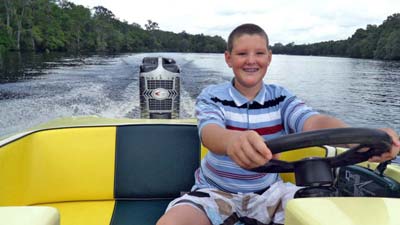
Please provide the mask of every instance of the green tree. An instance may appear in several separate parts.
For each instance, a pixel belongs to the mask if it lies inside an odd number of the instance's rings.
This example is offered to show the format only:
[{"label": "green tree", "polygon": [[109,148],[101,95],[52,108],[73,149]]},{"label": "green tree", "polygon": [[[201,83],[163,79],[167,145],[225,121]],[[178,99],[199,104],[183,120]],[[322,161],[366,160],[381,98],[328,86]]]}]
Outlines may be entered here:
[{"label": "green tree", "polygon": [[375,25],[367,25],[366,29],[358,28],[351,37],[345,40],[322,42],[304,45],[295,45],[293,42],[286,45],[279,43],[272,46],[273,53],[308,55],[327,55],[342,56],[358,58],[394,59],[399,59],[400,18],[400,14],[398,13],[390,16],[379,26]]},{"label": "green tree", "polygon": [[395,60],[399,60],[400,58],[400,30],[396,30],[386,35],[381,37],[378,43],[378,47],[376,53],[376,58],[382,59]]},{"label": "green tree", "polygon": [[90,43],[88,34],[90,30],[87,30],[91,23],[91,14],[89,9],[84,7],[80,5],[76,5],[70,2],[64,1],[60,5],[64,13],[61,19],[61,23],[66,37],[67,42],[65,47],[70,50],[79,51],[84,48]]},{"label": "green tree", "polygon": [[393,14],[387,18],[379,28],[380,30],[380,34],[379,39],[377,42],[377,47],[375,52],[374,57],[380,59],[397,59],[396,55],[398,55],[394,52],[397,48],[398,50],[397,43],[397,38],[396,36],[400,30],[400,14]]},{"label": "green tree", "polygon": [[0,23],[0,52],[5,51],[3,50],[9,49],[12,44],[12,41],[7,31],[7,25]]},{"label": "green tree", "polygon": [[10,25],[12,26],[15,31],[15,41],[16,45],[15,48],[20,51],[21,41],[21,36],[23,32],[24,27],[23,26],[26,14],[26,11],[29,10],[29,5],[30,7],[31,1],[29,0],[15,0],[11,3],[10,1],[9,7],[11,7],[11,11],[12,13],[11,15],[13,19],[14,20],[10,21]]},{"label": "green tree", "polygon": [[387,50],[385,59],[396,60],[400,60],[400,30],[395,30],[389,35],[387,43]]},{"label": "green tree", "polygon": [[93,17],[94,21],[94,30],[96,37],[96,50],[101,51],[105,51],[107,47],[107,41],[108,37],[112,31],[111,22],[111,20],[115,18],[115,15],[109,10],[104,7],[100,6],[96,6],[98,7],[94,7],[95,12]]},{"label": "green tree", "polygon": [[150,31],[154,30],[158,30],[159,28],[159,27],[158,23],[151,20],[147,20],[147,24],[145,24],[145,26],[146,30]]},{"label": "green tree", "polygon": [[178,34],[160,30],[157,22],[150,20],[143,30],[137,22],[129,24],[125,21],[118,20],[112,12],[103,6],[94,7],[92,10],[65,0],[3,0],[0,5],[0,49],[23,51],[28,51],[32,50],[41,51],[131,51],[135,52],[144,51],[175,51],[186,52],[190,51],[207,52],[224,52],[226,42],[220,37],[212,37],[204,35],[193,35],[183,32]]},{"label": "green tree", "polygon": [[34,36],[34,41],[37,49],[41,51],[61,51],[66,49],[66,45],[67,41],[66,33],[63,29],[62,23],[64,16],[64,11],[59,7],[55,3],[55,1],[43,0],[35,0],[32,4],[32,20],[33,22],[30,26],[32,27]]}]

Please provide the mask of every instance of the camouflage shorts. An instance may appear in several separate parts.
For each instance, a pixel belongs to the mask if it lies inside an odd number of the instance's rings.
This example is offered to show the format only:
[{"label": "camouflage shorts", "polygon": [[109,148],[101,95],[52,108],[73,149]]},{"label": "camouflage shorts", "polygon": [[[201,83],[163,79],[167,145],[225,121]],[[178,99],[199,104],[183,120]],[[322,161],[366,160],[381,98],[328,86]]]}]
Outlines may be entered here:
[{"label": "camouflage shorts", "polygon": [[282,224],[284,223],[284,209],[288,200],[292,199],[294,194],[299,188],[290,183],[283,183],[282,181],[278,181],[262,194],[248,193],[229,193],[214,189],[207,188],[194,191],[186,194],[181,197],[174,200],[168,206],[167,211],[171,208],[178,205],[187,204],[195,207],[201,210],[206,214],[213,225],[233,225],[250,224],[258,225],[269,224],[272,222]]}]

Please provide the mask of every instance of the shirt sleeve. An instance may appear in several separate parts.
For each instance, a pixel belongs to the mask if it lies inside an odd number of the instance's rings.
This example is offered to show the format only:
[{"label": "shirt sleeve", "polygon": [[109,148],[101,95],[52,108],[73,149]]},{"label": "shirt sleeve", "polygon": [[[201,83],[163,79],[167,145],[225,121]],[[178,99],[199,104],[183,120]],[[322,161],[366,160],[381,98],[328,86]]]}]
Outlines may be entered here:
[{"label": "shirt sleeve", "polygon": [[195,111],[198,123],[199,136],[201,137],[201,132],[203,127],[208,124],[215,124],[225,128],[225,119],[224,115],[223,110],[216,102],[212,101],[212,96],[209,92],[211,87],[204,89],[201,93],[197,98],[195,106]]},{"label": "shirt sleeve", "polygon": [[307,119],[313,115],[320,114],[305,104],[305,103],[290,92],[284,89],[283,88],[283,93],[286,97],[283,103],[281,110],[281,117],[283,121],[284,127],[286,133],[297,133],[303,130],[304,123]]}]

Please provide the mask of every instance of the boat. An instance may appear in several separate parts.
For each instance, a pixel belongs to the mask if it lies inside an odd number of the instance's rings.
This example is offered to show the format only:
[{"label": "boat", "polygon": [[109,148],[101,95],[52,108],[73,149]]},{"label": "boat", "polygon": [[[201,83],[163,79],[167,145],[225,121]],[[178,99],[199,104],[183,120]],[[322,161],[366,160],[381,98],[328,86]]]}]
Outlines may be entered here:
[{"label": "boat", "polygon": [[[156,223],[171,200],[190,190],[194,182],[193,174],[207,150],[200,143],[195,119],[110,119],[94,117],[78,117],[56,120],[33,129],[10,136],[0,141],[0,224],[82,225],[123,224],[149,225]],[[321,143],[335,145],[344,142],[362,142],[363,146],[368,146],[377,154],[391,143],[382,133],[369,129],[355,128],[350,130],[328,131],[324,133],[307,133],[302,136],[290,136],[269,143],[274,152],[282,152],[280,161],[253,170],[282,172],[283,180],[299,183],[310,188],[301,197],[290,200],[285,209],[287,225],[346,224],[350,225],[387,224],[400,224],[400,215],[397,211],[400,207],[399,191],[400,173],[400,165],[390,164],[379,167],[376,163],[363,162],[358,166],[350,165],[366,159],[367,153],[356,150],[322,145]],[[343,194],[348,197],[330,197],[331,190],[326,188],[328,174],[314,176],[310,178],[303,175],[313,173],[318,170],[333,171],[335,175],[334,180],[344,179],[343,184],[351,183],[350,187],[342,187]],[[363,179],[355,179],[358,175],[366,175],[365,171],[373,173],[369,183],[375,185],[372,189],[368,187]],[[317,169],[308,167],[311,162],[318,162],[318,168],[324,168],[328,165],[322,161],[331,163],[339,169]],[[388,193],[372,192],[373,188],[383,190],[390,189]],[[361,168],[364,172],[360,172],[353,167]],[[296,170],[295,174],[287,172]]]}]

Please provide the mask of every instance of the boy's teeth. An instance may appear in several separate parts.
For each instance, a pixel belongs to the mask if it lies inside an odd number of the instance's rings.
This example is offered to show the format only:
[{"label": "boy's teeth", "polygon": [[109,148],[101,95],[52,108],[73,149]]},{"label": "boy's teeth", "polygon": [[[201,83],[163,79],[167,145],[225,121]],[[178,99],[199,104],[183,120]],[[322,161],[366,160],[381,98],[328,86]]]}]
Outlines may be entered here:
[{"label": "boy's teeth", "polygon": [[255,72],[259,69],[255,68],[248,68],[244,69],[246,72]]}]

